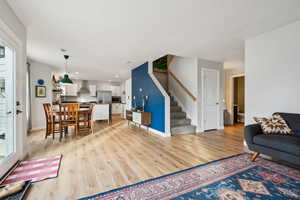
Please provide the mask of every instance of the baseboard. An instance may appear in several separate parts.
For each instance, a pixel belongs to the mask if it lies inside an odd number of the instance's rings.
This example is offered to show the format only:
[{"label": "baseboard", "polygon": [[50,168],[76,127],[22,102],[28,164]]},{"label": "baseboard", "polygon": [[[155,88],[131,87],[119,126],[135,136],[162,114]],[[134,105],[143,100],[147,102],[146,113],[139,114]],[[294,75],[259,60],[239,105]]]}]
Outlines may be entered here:
[{"label": "baseboard", "polygon": [[149,131],[154,134],[162,137],[171,137],[169,136],[164,133],[151,128],[149,128]]},{"label": "baseboard", "polygon": [[30,131],[40,131],[46,129],[46,127],[33,127],[33,129],[32,127]]},{"label": "baseboard", "polygon": [[200,129],[196,128],[196,133],[200,133],[204,132],[203,129],[199,128]]},{"label": "baseboard", "polygon": [[[145,130],[149,130],[150,133],[163,137],[170,137],[168,135],[162,132],[146,126],[141,125],[140,128],[141,128]],[[139,125],[132,122],[131,121],[131,125],[135,125],[133,126],[139,127]]]}]

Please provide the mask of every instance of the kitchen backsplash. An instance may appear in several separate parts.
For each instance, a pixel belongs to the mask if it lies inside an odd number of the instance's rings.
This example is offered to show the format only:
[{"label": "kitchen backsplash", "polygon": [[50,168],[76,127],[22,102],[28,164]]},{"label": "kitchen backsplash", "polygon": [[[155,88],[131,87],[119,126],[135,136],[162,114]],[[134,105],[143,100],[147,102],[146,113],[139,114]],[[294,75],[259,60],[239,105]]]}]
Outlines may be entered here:
[{"label": "kitchen backsplash", "polygon": [[65,102],[63,101],[68,102],[95,102],[97,100],[96,97],[89,96],[91,95],[88,93],[84,93],[86,94],[80,94],[76,97],[72,97],[66,96],[67,97],[62,97],[62,102]]}]

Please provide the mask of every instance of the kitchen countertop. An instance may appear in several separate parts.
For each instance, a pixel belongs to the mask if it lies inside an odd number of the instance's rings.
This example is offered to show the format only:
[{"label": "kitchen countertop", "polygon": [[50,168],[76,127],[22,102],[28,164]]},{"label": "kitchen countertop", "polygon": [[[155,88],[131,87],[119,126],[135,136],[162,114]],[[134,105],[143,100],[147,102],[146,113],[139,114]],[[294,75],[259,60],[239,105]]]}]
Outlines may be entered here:
[{"label": "kitchen countertop", "polygon": [[91,102],[87,102],[73,101],[64,101],[61,103],[74,103],[87,104],[92,104],[90,103],[97,104],[111,104],[109,103],[103,103]]}]

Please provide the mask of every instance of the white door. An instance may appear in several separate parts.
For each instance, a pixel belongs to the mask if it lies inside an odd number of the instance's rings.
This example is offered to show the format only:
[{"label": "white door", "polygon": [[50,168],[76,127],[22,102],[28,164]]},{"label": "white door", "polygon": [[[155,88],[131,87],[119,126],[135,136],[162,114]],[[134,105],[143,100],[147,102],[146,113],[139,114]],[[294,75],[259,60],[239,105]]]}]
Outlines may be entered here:
[{"label": "white door", "polygon": [[202,94],[203,98],[203,116],[202,114],[203,120],[203,127],[204,131],[207,130],[218,129],[219,127],[219,121],[220,117],[219,116],[220,112],[219,103],[220,105],[219,94],[220,88],[219,79],[219,72],[218,70],[208,69],[202,69],[202,82],[203,88],[202,86],[203,92]]},{"label": "white door", "polygon": [[15,57],[15,52],[13,48],[3,41],[2,42],[0,37],[0,169],[0,177],[19,159],[18,154],[16,146],[16,114],[15,79]]}]

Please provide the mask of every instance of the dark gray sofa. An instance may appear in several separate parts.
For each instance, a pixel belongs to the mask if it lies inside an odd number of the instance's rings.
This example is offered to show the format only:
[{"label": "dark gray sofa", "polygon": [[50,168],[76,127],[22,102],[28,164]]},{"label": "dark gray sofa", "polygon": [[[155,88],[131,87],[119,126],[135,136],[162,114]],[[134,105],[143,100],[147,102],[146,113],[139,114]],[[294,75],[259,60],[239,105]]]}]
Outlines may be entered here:
[{"label": "dark gray sofa", "polygon": [[260,125],[256,124],[249,125],[245,127],[244,136],[249,149],[257,153],[253,155],[252,160],[254,161],[259,154],[260,153],[279,159],[287,161],[294,164],[300,165],[300,114],[288,113],[279,113],[295,134],[291,136],[292,135],[263,135]]}]

